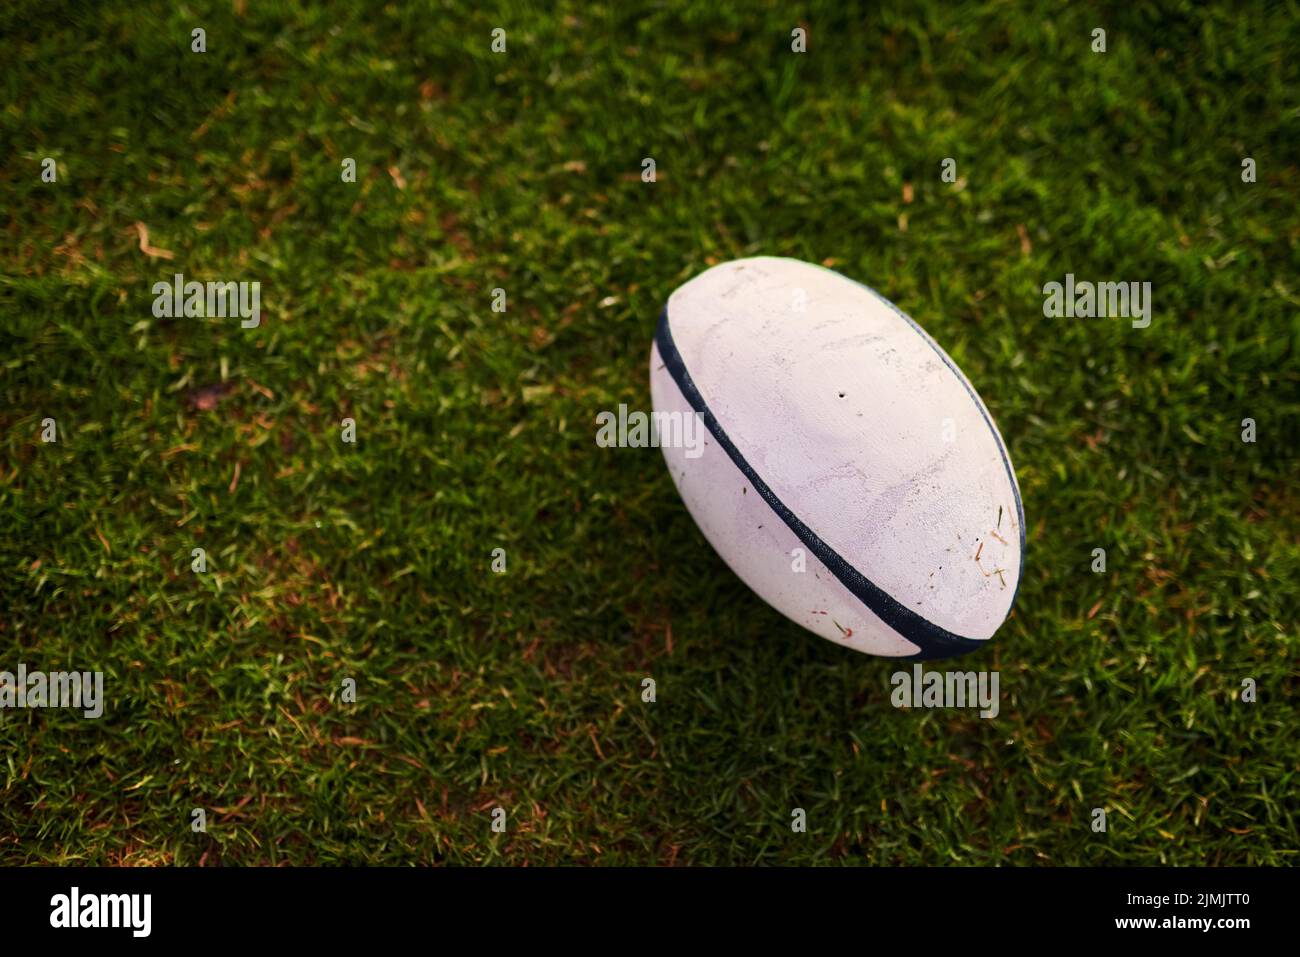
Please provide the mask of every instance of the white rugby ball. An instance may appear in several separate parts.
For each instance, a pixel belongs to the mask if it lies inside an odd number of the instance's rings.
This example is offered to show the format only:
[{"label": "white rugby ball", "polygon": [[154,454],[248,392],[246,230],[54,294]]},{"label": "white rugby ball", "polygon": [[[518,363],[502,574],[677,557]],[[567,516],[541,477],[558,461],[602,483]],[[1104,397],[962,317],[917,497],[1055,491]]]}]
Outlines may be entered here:
[{"label": "white rugby ball", "polygon": [[703,451],[660,440],[670,474],[699,529],[729,566],[752,590],[792,621],[829,640],[865,653],[918,660],[962,654],[981,647],[1008,617],[1023,573],[1024,522],[1019,491],[1005,444],[978,394],[951,359],[916,323],[873,290],[826,268],[790,259],[759,257],[718,264],[675,290],[660,317],[651,353],[650,384],[656,422],[668,422],[672,413],[699,415],[705,426]]}]

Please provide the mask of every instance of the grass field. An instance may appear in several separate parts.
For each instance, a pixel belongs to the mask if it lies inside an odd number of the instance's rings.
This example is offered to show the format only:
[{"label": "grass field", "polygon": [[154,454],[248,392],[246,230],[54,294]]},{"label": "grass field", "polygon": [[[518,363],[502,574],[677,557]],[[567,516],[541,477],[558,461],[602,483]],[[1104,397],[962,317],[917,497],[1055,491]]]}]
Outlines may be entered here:
[{"label": "grass field", "polygon": [[[857,14],[846,4],[718,4],[372,5],[348,3],[15,4],[0,12],[0,141],[0,668],[103,670],[107,703],[98,721],[67,710],[0,710],[0,864],[1295,864],[1300,843],[1300,497],[1296,483],[1300,404],[1300,16],[1294,4],[901,4]],[[988,650],[946,666],[1000,671],[1001,714],[896,709],[888,702],[896,663],[853,654],[805,633],[758,600],[715,555],[681,504],[657,449],[598,448],[598,411],[648,407],[647,360],[655,320],[669,291],[710,264],[757,253],[819,261],[873,286],[924,325],[976,384],[1007,439],[1023,494],[1028,546],[1018,608]],[[1043,317],[1043,283],[1078,278],[1153,283],[1153,323]],[[153,283],[185,278],[261,282],[261,320],[154,317]],[[808,833],[791,833],[791,809],[807,811]],[[808,53],[790,52],[800,21],[808,30]],[[206,549],[208,572],[191,571],[192,549]]]}]

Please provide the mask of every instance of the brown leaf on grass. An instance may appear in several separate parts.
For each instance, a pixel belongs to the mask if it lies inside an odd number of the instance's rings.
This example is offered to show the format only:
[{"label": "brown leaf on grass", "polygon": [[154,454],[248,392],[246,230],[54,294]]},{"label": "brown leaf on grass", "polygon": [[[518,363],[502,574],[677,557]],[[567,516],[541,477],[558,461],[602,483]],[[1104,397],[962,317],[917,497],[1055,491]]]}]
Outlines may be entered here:
[{"label": "brown leaf on grass", "polygon": [[1105,437],[1104,429],[1099,427],[1095,434],[1082,436],[1082,440],[1091,450],[1095,451],[1099,446]]},{"label": "brown leaf on grass", "polygon": [[914,193],[912,185],[908,182],[904,182],[902,190],[902,199],[904,204],[912,204],[914,197]]},{"label": "brown leaf on grass", "polygon": [[399,168],[395,165],[388,168],[388,172],[398,190],[404,190],[406,186],[406,182]]},{"label": "brown leaf on grass", "polygon": [[475,259],[473,245],[469,238],[460,227],[460,221],[454,213],[449,212],[440,216],[439,225],[448,242],[453,246],[462,257],[470,260]]},{"label": "brown leaf on grass", "polygon": [[1086,616],[1089,620],[1095,617],[1103,604],[1103,600],[1099,600],[1088,612]]},{"label": "brown leaf on grass", "polygon": [[232,111],[237,94],[237,90],[231,90],[223,102],[216,107],[203,122],[190,136],[191,141],[196,141],[202,138],[210,128],[212,123],[217,120],[224,119]]},{"label": "brown leaf on grass", "polygon": [[254,795],[247,794],[232,807],[217,807],[215,806],[211,809],[217,814],[227,816],[234,816],[238,815],[240,811],[252,801]]},{"label": "brown leaf on grass", "polygon": [[233,383],[227,382],[201,387],[190,391],[186,398],[191,408],[201,411],[209,411],[216,408],[219,403],[235,388]]},{"label": "brown leaf on grass", "polygon": [[241,464],[237,461],[235,465],[234,473],[228,490],[230,494],[234,494],[238,484],[241,472]]},{"label": "brown leaf on grass", "polygon": [[1032,245],[1025,227],[1023,224],[1017,224],[1016,228],[1019,238],[1022,255],[1029,256],[1032,250]]},{"label": "brown leaf on grass", "polygon": [[148,227],[142,222],[137,221],[134,226],[139,238],[139,247],[141,251],[151,258],[159,258],[169,260],[173,259],[175,255],[172,251],[155,247],[150,244]]},{"label": "brown leaf on grass", "polygon": [[426,80],[420,86],[419,91],[421,99],[425,101],[436,100],[445,100],[447,95],[444,89],[438,84],[431,80]]}]

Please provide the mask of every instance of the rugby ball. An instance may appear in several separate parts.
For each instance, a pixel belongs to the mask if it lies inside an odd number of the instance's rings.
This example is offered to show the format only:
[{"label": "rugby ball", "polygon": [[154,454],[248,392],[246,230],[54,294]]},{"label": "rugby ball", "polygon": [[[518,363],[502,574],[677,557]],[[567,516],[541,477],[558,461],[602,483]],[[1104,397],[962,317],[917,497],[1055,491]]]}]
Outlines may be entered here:
[{"label": "rugby ball", "polygon": [[651,352],[650,381],[655,423],[693,415],[703,422],[703,448],[660,440],[672,481],[701,532],[736,575],[771,606],[811,632],[862,653],[915,660],[949,657],[981,648],[1013,608],[1022,572],[1024,525],[1020,495],[1006,446],[976,390],[941,347],[911,319],[873,290],[826,268],[790,259],[761,257],[730,261],[706,270],[673,292],[660,316]]}]

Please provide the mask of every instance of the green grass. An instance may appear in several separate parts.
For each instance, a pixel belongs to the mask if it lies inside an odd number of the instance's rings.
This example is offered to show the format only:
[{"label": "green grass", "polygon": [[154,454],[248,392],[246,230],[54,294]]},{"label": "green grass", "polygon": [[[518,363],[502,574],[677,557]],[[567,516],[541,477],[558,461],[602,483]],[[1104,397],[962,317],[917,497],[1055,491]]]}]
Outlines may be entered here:
[{"label": "green grass", "polygon": [[[18,4],[0,14],[0,209],[0,667],[103,669],[110,701],[98,722],[56,710],[0,712],[0,863],[1292,864],[1300,847],[1298,369],[1300,286],[1300,16],[1294,3],[1134,5],[901,4],[861,16],[829,1],[806,6],[810,53],[789,53],[789,5],[561,3],[466,11],[463,4],[249,3]],[[889,661],[850,654],[791,625],[738,582],[693,526],[655,449],[599,449],[594,440],[598,410],[648,406],[647,359],[654,318],[670,290],[711,263],[760,252],[824,262],[878,289],[927,328],[975,382],[1008,441],[1025,501],[1028,548],[1018,608],[989,650],[945,667],[1000,669],[1002,714],[892,709]],[[1043,318],[1041,287],[1064,276],[1154,283],[1154,324]],[[153,318],[151,284],[180,270],[187,278],[261,281],[263,322]],[[134,224],[174,260],[144,255]],[[939,181],[942,158],[956,158],[960,184]],[[210,573],[190,572],[193,547],[209,551]],[[208,53],[189,52],[192,27],[207,29]],[[793,807],[807,809],[809,833],[790,833]],[[193,807],[208,809],[208,833],[189,830]],[[1243,678],[1258,682],[1258,703],[1237,700]],[[40,182],[44,156],[58,160],[58,183]],[[58,444],[39,441],[44,417],[57,419]],[[1091,832],[1092,808],[1108,809],[1108,833]],[[489,829],[495,805],[508,809],[507,834]],[[508,54],[489,51],[495,26],[507,29]],[[1095,26],[1107,29],[1108,53],[1089,52]],[[657,159],[658,183],[640,182],[644,156]],[[1242,157],[1258,161],[1258,183],[1241,182]],[[357,159],[358,182],[340,182],[342,158]],[[1258,443],[1240,441],[1242,418],[1258,421]],[[358,443],[340,442],[342,418],[356,419]],[[340,702],[344,677],[357,679],[358,703]],[[1089,570],[1094,547],[1109,553],[1104,576]],[[642,678],[657,680],[657,703],[640,701]],[[508,291],[508,313],[490,310],[494,287]],[[508,554],[505,576],[488,567],[496,547]]]}]

